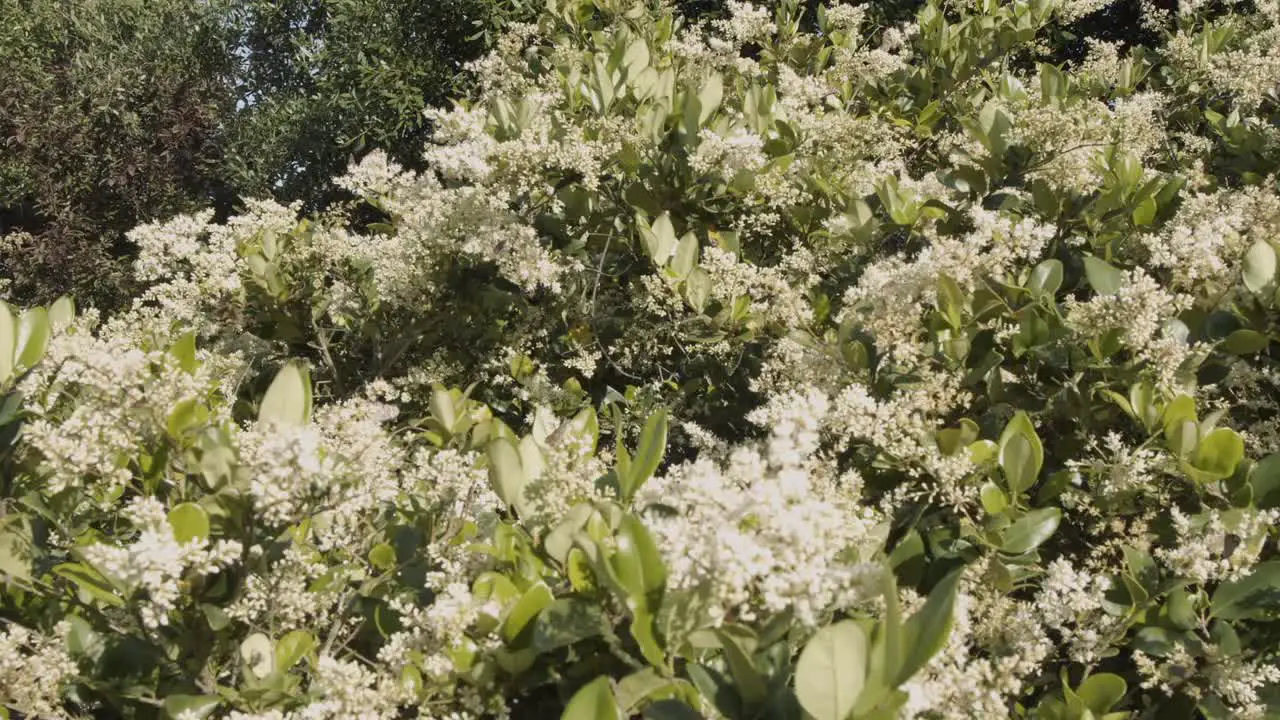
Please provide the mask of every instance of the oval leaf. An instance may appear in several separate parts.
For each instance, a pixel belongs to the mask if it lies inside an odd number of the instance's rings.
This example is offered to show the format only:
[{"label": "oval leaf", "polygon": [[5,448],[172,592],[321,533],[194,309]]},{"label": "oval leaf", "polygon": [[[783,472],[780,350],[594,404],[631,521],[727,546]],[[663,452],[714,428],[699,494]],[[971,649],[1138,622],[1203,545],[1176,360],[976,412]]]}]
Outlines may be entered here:
[{"label": "oval leaf", "polygon": [[561,716],[561,720],[620,720],[620,714],[607,676],[600,676],[577,691],[566,706]]},{"label": "oval leaf", "polygon": [[1030,511],[1011,525],[1003,534],[1003,543],[1001,548],[1004,552],[1015,555],[1023,554],[1037,547],[1054,534],[1061,520],[1061,509],[1053,507]]},{"label": "oval leaf", "polygon": [[209,538],[210,524],[208,516],[204,509],[192,503],[183,503],[174,507],[168,514],[168,521],[173,531],[174,536],[179,544],[185,544],[199,538]]},{"label": "oval leaf", "polygon": [[845,620],[823,628],[816,633],[801,653],[796,666],[796,695],[803,709],[816,720],[845,720],[852,711],[865,683],[867,668],[867,636],[855,621]]},{"label": "oval leaf", "polygon": [[303,425],[309,422],[311,414],[312,394],[309,372],[300,361],[290,361],[277,374],[264,396],[259,409],[258,422],[273,422],[284,425]]}]

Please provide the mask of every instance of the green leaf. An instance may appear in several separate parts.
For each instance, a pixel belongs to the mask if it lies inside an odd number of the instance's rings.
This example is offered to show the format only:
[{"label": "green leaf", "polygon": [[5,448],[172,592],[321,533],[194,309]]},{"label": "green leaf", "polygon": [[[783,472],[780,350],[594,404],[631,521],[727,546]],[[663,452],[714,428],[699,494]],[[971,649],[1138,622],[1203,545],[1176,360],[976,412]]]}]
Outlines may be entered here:
[{"label": "green leaf", "polygon": [[737,689],[742,698],[749,704],[753,705],[762,702],[767,695],[767,683],[747,652],[739,643],[738,639],[731,633],[718,629],[716,633]]},{"label": "green leaf", "polygon": [[561,598],[555,600],[543,609],[535,621],[530,645],[536,652],[541,653],[572,645],[584,639],[600,635],[602,631],[603,613],[601,608],[586,601],[569,598]]},{"label": "green leaf", "polygon": [[276,653],[275,666],[277,671],[282,673],[286,672],[307,655],[311,654],[316,647],[316,641],[313,635],[305,630],[295,630],[283,635],[276,644],[275,653]]},{"label": "green leaf", "polygon": [[397,553],[392,545],[385,543],[379,543],[370,549],[368,555],[368,559],[371,565],[376,568],[383,571],[388,571],[394,568],[398,562],[397,557]]},{"label": "green leaf", "polygon": [[1085,255],[1083,259],[1087,281],[1098,294],[1108,295],[1117,293],[1123,285],[1124,279],[1122,272],[1107,262],[1091,255]]},{"label": "green leaf", "polygon": [[1028,287],[1036,297],[1053,297],[1062,284],[1064,275],[1062,262],[1056,259],[1049,259],[1040,263],[1033,269],[1028,283]]},{"label": "green leaf", "polygon": [[999,451],[998,460],[1009,484],[1011,493],[1015,496],[1033,486],[1042,468],[1044,455],[1043,446],[1026,412],[1019,411],[1003,430],[999,443]]},{"label": "green leaf", "polygon": [[696,236],[692,233],[686,233],[679,242],[674,255],[670,263],[670,269],[680,281],[687,278],[697,264],[699,252],[699,243]]},{"label": "green leaf", "polygon": [[1252,468],[1249,478],[1255,505],[1260,509],[1268,509],[1280,507],[1280,453],[1274,453],[1265,457]]},{"label": "green leaf", "polygon": [[1001,550],[1009,554],[1018,555],[1028,552],[1040,545],[1053,535],[1061,520],[1061,509],[1054,507],[1050,507],[1030,511],[1017,520],[1003,532]]},{"label": "green leaf", "polygon": [[116,607],[125,607],[125,601],[116,593],[115,589],[99,571],[92,567],[81,563],[64,563],[56,566],[52,569],[53,573],[74,583],[82,594],[82,599],[86,598],[98,601],[104,604]]},{"label": "green leaf", "polygon": [[21,515],[0,516],[0,589],[9,579],[30,580],[34,550],[32,528],[27,518]]},{"label": "green leaf", "polygon": [[50,337],[50,326],[46,309],[37,307],[28,309],[21,317],[18,324],[17,335],[15,366],[27,369],[34,367],[42,359],[47,348]]},{"label": "green leaf", "polygon": [[719,108],[723,94],[723,78],[717,73],[712,73],[704,83],[698,94],[699,111],[698,122],[699,126],[703,125],[712,114]]},{"label": "green leaf", "polygon": [[668,424],[666,410],[661,408],[649,416],[642,431],[637,449],[626,474],[621,480],[624,500],[629,501],[658,468],[664,455],[667,441]]},{"label": "green leaf", "polygon": [[963,568],[954,571],[941,580],[931,591],[923,607],[904,623],[901,646],[905,652],[901,666],[893,679],[893,686],[900,685],[925,666],[932,657],[945,646],[954,622],[954,607],[956,595]]},{"label": "green leaf", "polygon": [[310,421],[312,405],[312,393],[309,372],[303,362],[294,360],[289,362],[278,372],[263,398],[259,409],[258,418],[259,422],[272,422],[284,425],[305,425]]},{"label": "green leaf", "polygon": [[1233,474],[1244,456],[1244,443],[1240,435],[1229,428],[1216,428],[1204,436],[1200,441],[1192,457],[1191,464],[1197,469],[1217,479],[1225,479]]},{"label": "green leaf", "polygon": [[1255,293],[1260,293],[1274,282],[1277,268],[1277,257],[1274,249],[1267,241],[1256,241],[1246,253],[1243,262],[1243,282],[1247,289]]},{"label": "green leaf", "polygon": [[600,676],[578,690],[567,704],[561,716],[561,720],[622,720],[607,676]]},{"label": "green leaf", "polygon": [[671,257],[677,246],[677,240],[670,213],[664,211],[653,223],[647,237],[648,248],[654,263],[660,267],[666,264]]},{"label": "green leaf", "polygon": [[519,452],[515,444],[505,438],[499,438],[489,444],[487,452],[489,467],[490,484],[494,492],[506,505],[519,508],[524,506],[523,491],[526,484],[526,479]]},{"label": "green leaf", "polygon": [[218,695],[184,695],[180,694],[167,696],[164,700],[163,707],[165,713],[169,720],[187,720],[191,718],[200,719],[208,717],[218,706],[223,701]]},{"label": "green leaf", "polygon": [[1089,676],[1075,691],[1077,696],[1089,710],[1097,715],[1101,715],[1107,712],[1124,697],[1127,691],[1127,685],[1123,678],[1113,674],[1102,673]]},{"label": "green leaf", "polygon": [[68,327],[74,322],[76,313],[74,301],[70,297],[62,296],[57,299],[48,309],[49,319],[51,330],[55,331],[60,331]]},{"label": "green leaf", "polygon": [[1270,343],[1270,339],[1268,335],[1250,329],[1239,329],[1232,332],[1222,341],[1223,347],[1227,352],[1236,355],[1250,355],[1266,349]]},{"label": "green leaf", "polygon": [[995,515],[1001,513],[1008,507],[1008,497],[1001,488],[994,483],[990,482],[985,482],[980,490],[980,499],[984,509],[988,514]]},{"label": "green leaf", "polygon": [[618,583],[628,593],[630,601],[652,613],[656,612],[666,581],[666,570],[660,552],[647,529],[640,520],[631,515],[625,515],[616,535],[616,551],[608,558],[608,564]]},{"label": "green leaf", "polygon": [[845,720],[851,713],[864,686],[867,672],[867,637],[862,628],[854,621],[844,620],[820,629],[809,641],[799,656],[795,671],[796,695],[803,709],[816,720]]},{"label": "green leaf", "polygon": [[551,604],[554,599],[552,592],[545,583],[539,582],[530,587],[511,608],[504,619],[502,629],[502,637],[508,643],[514,643],[521,634],[535,619],[542,610]]},{"label": "green leaf", "polygon": [[198,538],[209,538],[210,524],[208,516],[204,509],[192,503],[181,503],[170,510],[167,517],[175,538],[179,544],[186,544]]},{"label": "green leaf", "polygon": [[194,332],[189,332],[184,334],[170,346],[168,353],[178,361],[180,367],[187,373],[194,373],[198,367],[196,351],[196,338]]},{"label": "green leaf", "polygon": [[1247,576],[1239,580],[1221,583],[1213,594],[1211,600],[1211,616],[1224,620],[1272,620],[1280,618],[1280,561],[1269,561],[1257,564]]},{"label": "green leaf", "polygon": [[1156,200],[1152,197],[1147,197],[1140,201],[1133,211],[1132,216],[1134,224],[1138,226],[1147,226],[1153,223],[1157,215],[1158,207]]},{"label": "green leaf", "polygon": [[703,716],[688,705],[678,700],[670,699],[665,699],[650,704],[645,707],[641,716],[643,720],[703,720]]},{"label": "green leaf", "polygon": [[16,352],[17,331],[16,322],[8,304],[0,300],[0,382],[7,381],[13,372]]},{"label": "green leaf", "polygon": [[274,647],[269,637],[261,633],[252,633],[240,644],[239,651],[240,657],[247,671],[256,677],[261,678],[265,677],[273,672],[275,667],[275,656]]}]

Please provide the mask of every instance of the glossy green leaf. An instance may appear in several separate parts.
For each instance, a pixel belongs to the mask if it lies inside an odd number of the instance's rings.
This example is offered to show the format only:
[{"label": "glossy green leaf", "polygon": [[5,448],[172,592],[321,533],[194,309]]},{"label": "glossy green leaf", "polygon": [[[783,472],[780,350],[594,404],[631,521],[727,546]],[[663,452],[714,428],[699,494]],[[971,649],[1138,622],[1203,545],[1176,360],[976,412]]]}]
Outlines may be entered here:
[{"label": "glossy green leaf", "polygon": [[578,690],[567,704],[561,716],[561,720],[622,720],[608,676],[600,676]]},{"label": "glossy green leaf", "polygon": [[1028,489],[1035,484],[1043,464],[1044,455],[1043,446],[1028,416],[1020,411],[1011,419],[1002,432],[999,444],[999,463],[1009,484],[1011,493],[1016,495]]},{"label": "glossy green leaf", "polygon": [[1244,256],[1242,273],[1244,285],[1252,292],[1259,293],[1274,283],[1277,269],[1277,255],[1271,244],[1265,241],[1257,241],[1249,249]]},{"label": "glossy green leaf", "polygon": [[1083,259],[1086,277],[1091,287],[1099,294],[1106,295],[1115,294],[1124,285],[1124,277],[1122,272],[1107,262],[1091,255],[1085,255]]},{"label": "glossy green leaf", "polygon": [[394,547],[386,543],[379,543],[369,550],[368,559],[371,565],[379,570],[386,571],[393,569],[397,564],[397,555]]},{"label": "glossy green leaf", "polygon": [[294,630],[282,636],[275,646],[276,661],[276,670],[280,672],[286,672],[316,649],[316,638],[307,630]]},{"label": "glossy green leaf", "polygon": [[47,311],[43,308],[37,307],[29,309],[23,313],[18,323],[16,345],[15,366],[20,368],[27,369],[34,367],[44,357],[51,335],[51,330]]},{"label": "glossy green leaf", "polygon": [[494,492],[506,505],[519,508],[523,506],[523,491],[527,483],[519,452],[515,444],[505,438],[499,438],[489,444],[487,451],[490,485]]},{"label": "glossy green leaf", "polygon": [[259,422],[272,422],[284,425],[306,425],[311,419],[312,393],[309,371],[301,361],[290,361],[278,372],[260,403],[258,418]]},{"label": "glossy green leaf", "polygon": [[1043,296],[1052,297],[1061,286],[1064,277],[1063,264],[1058,259],[1048,259],[1040,263],[1034,268],[1028,281],[1027,287],[1037,296]]},{"label": "glossy green leaf", "polygon": [[1191,460],[1193,467],[1215,478],[1224,479],[1232,475],[1244,456],[1244,445],[1243,438],[1233,430],[1226,428],[1216,428],[1200,439]]},{"label": "glossy green leaf", "polygon": [[699,111],[698,122],[700,126],[705,124],[708,118],[719,108],[723,95],[723,78],[717,73],[712,73],[706,80],[699,91],[698,95]]},{"label": "glossy green leaf", "polygon": [[930,592],[922,608],[909,618],[903,625],[902,640],[903,660],[893,680],[893,686],[901,685],[927,664],[930,659],[945,646],[954,622],[954,606],[962,569],[954,571],[938,582]]},{"label": "glossy green leaf", "polygon": [[274,671],[275,665],[275,655],[274,646],[270,638],[261,633],[253,633],[242,641],[239,648],[240,657],[247,671],[259,678],[265,677]]},{"label": "glossy green leaf", "polygon": [[1038,547],[1051,537],[1057,529],[1062,517],[1061,509],[1054,507],[1031,510],[1017,520],[1003,532],[1001,549],[1005,552],[1014,555],[1022,554]]},{"label": "glossy green leaf", "polygon": [[0,300],[0,382],[6,381],[13,373],[17,342],[17,323],[8,304]]},{"label": "glossy green leaf", "polygon": [[1248,575],[1238,580],[1221,583],[1211,597],[1211,613],[1213,617],[1223,620],[1271,620],[1280,619],[1280,561],[1267,561],[1255,565]]},{"label": "glossy green leaf", "polygon": [[209,538],[210,528],[210,522],[206,511],[199,506],[192,503],[182,503],[171,509],[168,514],[168,521],[173,531],[174,538],[181,544],[186,544],[198,538]]},{"label": "glossy green leaf", "polygon": [[1265,334],[1250,329],[1240,329],[1232,332],[1224,339],[1222,345],[1227,352],[1237,355],[1251,355],[1266,349],[1270,342],[1270,338]]},{"label": "glossy green leaf", "polygon": [[554,599],[552,592],[545,583],[539,582],[531,586],[510,609],[507,613],[502,625],[502,637],[508,643],[513,643],[537,617],[541,611],[552,603]]},{"label": "glossy green leaf", "polygon": [[1097,673],[1089,676],[1075,691],[1076,695],[1090,711],[1098,715],[1106,713],[1122,699],[1127,691],[1127,683],[1119,676],[1108,673]]},{"label": "glossy green leaf", "polygon": [[640,436],[640,440],[626,476],[622,478],[623,499],[629,500],[653,474],[660,464],[666,450],[668,425],[666,409],[659,409],[648,418]]},{"label": "glossy green leaf", "polygon": [[855,621],[844,620],[820,629],[809,641],[800,654],[795,670],[796,694],[801,706],[815,720],[846,720],[856,704],[866,679],[868,642],[865,632]]}]

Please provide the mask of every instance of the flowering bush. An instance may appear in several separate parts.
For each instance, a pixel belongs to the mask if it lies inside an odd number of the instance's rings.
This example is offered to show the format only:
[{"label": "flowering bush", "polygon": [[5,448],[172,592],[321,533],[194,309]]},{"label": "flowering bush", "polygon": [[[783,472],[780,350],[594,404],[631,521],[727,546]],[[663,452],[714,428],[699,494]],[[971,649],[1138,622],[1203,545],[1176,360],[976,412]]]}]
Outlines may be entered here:
[{"label": "flowering bush", "polygon": [[1104,5],[1094,0],[926,4],[906,23],[873,6],[830,5],[807,19],[795,3],[731,3],[728,19],[691,27],[663,5],[629,0],[551,0],[535,25],[515,25],[478,69],[480,97],[432,113],[437,129],[419,174],[372,153],[336,182],[362,199],[315,217],[264,199],[223,224],[199,214],[133,230],[138,275],[150,284],[128,312],[104,319],[62,301],[48,308],[0,310],[0,574],[0,700],[21,716],[166,718],[817,718],[1267,718],[1280,716],[1280,366],[1277,362],[1280,6],[1188,4],[1143,15],[1158,44],[1131,48],[1089,39],[1086,59],[1065,68],[1042,63],[1048,40]]}]

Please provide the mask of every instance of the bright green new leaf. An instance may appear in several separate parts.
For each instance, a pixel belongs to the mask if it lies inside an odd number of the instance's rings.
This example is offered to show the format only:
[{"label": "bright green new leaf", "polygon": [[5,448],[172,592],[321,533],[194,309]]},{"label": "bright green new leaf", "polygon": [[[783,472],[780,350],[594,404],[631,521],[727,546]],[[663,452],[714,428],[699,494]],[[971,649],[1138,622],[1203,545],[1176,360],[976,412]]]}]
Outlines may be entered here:
[{"label": "bright green new leaf", "polygon": [[181,544],[185,544],[199,538],[209,538],[210,524],[208,515],[201,507],[192,503],[182,503],[171,509],[168,514],[168,521],[173,531],[175,539]]},{"label": "bright green new leaf", "polygon": [[1009,422],[1004,429],[1000,438],[998,460],[1009,484],[1011,493],[1015,496],[1034,485],[1042,468],[1044,455],[1043,446],[1028,416],[1020,410]]},{"label": "bright green new leaf", "polygon": [[283,635],[276,644],[275,650],[276,656],[276,670],[283,673],[289,670],[302,659],[312,653],[316,647],[315,637],[309,632],[305,630],[295,630]]},{"label": "bright green new leaf", "polygon": [[1265,241],[1256,241],[1246,253],[1243,262],[1243,281],[1246,288],[1255,293],[1260,293],[1274,282],[1277,269],[1277,255],[1271,244]]},{"label": "bright green new leaf", "polygon": [[60,331],[68,327],[74,322],[76,311],[74,302],[70,297],[62,296],[49,306],[48,310],[50,326],[53,331]]},{"label": "bright green new leaf", "polygon": [[722,75],[713,72],[704,83],[697,96],[699,107],[698,126],[703,125],[712,114],[719,108],[723,95],[724,88]]},{"label": "bright green new leaf", "polygon": [[629,597],[629,601],[652,612],[656,611],[666,580],[666,569],[657,546],[649,532],[640,520],[631,515],[626,515],[617,531],[615,552],[608,558],[608,565],[616,580]]},{"label": "bright green new leaf", "polygon": [[1191,463],[1195,468],[1218,479],[1225,479],[1233,474],[1244,456],[1244,443],[1240,435],[1230,428],[1216,428],[1205,435],[1196,447]]},{"label": "bright green new leaf", "polygon": [[495,493],[506,505],[519,508],[523,505],[523,490],[527,483],[519,452],[515,444],[505,438],[499,438],[489,444],[487,452],[489,464],[489,475],[491,487]]},{"label": "bright green new leaf", "polygon": [[640,488],[656,471],[664,455],[667,442],[668,423],[666,409],[659,409],[649,416],[641,433],[638,446],[625,476],[620,478],[624,500],[630,500]]},{"label": "bright green new leaf", "polygon": [[0,382],[7,380],[13,373],[17,339],[17,325],[12,312],[8,304],[0,300]]},{"label": "bright green new leaf", "polygon": [[252,633],[240,645],[239,652],[241,659],[247,671],[259,678],[265,677],[273,672],[275,667],[275,657],[274,646],[270,638],[261,633]]},{"label": "bright green new leaf", "polygon": [[287,363],[277,374],[263,398],[259,409],[258,422],[273,422],[283,425],[305,425],[311,420],[312,392],[309,371],[301,361],[294,360]]},{"label": "bright green new leaf", "polygon": [[554,599],[552,592],[545,583],[539,582],[530,587],[511,608],[504,619],[502,629],[502,637],[508,643],[513,643],[520,635],[535,619],[542,610],[552,603]]},{"label": "bright green new leaf", "polygon": [[607,676],[600,676],[578,690],[567,704],[561,716],[561,720],[621,720],[621,716]]},{"label": "bright green new leaf", "polygon": [[795,671],[796,695],[802,707],[815,720],[846,720],[854,708],[866,680],[868,640],[862,628],[854,621],[844,620],[820,629],[809,641],[799,656]]},{"label": "bright green new leaf", "polygon": [[397,563],[397,555],[395,550],[390,544],[384,543],[379,543],[369,550],[368,557],[370,564],[379,570],[386,571],[393,569]]},{"label": "bright green new leaf", "polygon": [[37,307],[29,309],[23,313],[18,323],[16,347],[15,366],[24,369],[29,369],[35,366],[43,358],[50,339],[51,331],[47,311],[43,308]]}]

